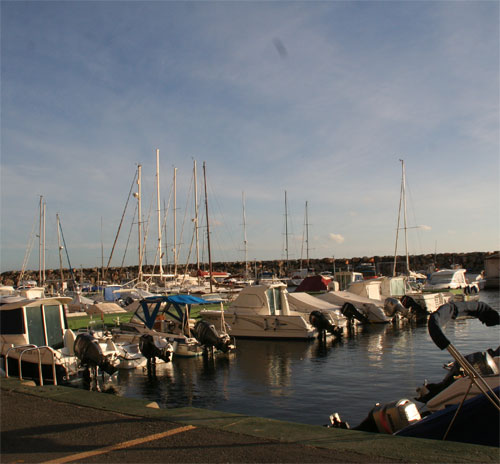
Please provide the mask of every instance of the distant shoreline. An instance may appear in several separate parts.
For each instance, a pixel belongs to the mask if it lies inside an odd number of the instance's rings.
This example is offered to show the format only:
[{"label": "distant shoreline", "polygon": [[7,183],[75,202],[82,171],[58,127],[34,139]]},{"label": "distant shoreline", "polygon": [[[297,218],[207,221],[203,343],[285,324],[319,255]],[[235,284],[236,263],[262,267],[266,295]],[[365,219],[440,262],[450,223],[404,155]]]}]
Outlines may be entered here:
[{"label": "distant shoreline", "polygon": [[[469,272],[475,272],[480,273],[484,268],[484,259],[499,252],[497,251],[489,252],[443,253],[410,256],[410,266],[412,270],[419,271],[427,270],[431,266],[438,268],[449,268],[455,266],[463,267]],[[372,264],[380,275],[392,274],[394,259],[393,255],[364,257],[338,258],[329,257],[318,259],[309,259],[309,268],[318,273],[327,271],[353,269],[362,264]],[[95,282],[99,280],[105,280],[111,282],[118,282],[135,279],[138,272],[138,265],[133,266],[113,267],[104,270],[104,278],[102,277],[103,271],[100,267],[82,268],[73,268],[73,277],[67,267],[62,269],[65,280],[73,279],[79,281]],[[277,260],[253,260],[248,262],[249,273],[253,275],[257,272],[270,272],[280,277],[293,270],[306,267],[306,260],[292,259],[288,261],[276,259]],[[245,264],[242,260],[233,262],[213,262],[213,271],[225,271],[231,274],[242,274],[245,270]],[[0,282],[6,285],[16,284],[21,270],[15,271],[5,271],[0,274]],[[60,269],[45,269],[45,280],[61,280]],[[38,280],[39,270],[31,270],[24,272],[23,280],[31,279]],[[404,270],[405,257],[397,255],[398,270]],[[153,266],[145,265],[142,272],[149,273],[153,272]],[[163,264],[164,273],[170,273],[172,264]],[[187,269],[188,273],[196,272],[196,265],[190,264]],[[185,273],[185,265],[178,265],[178,273]],[[208,265],[204,263],[200,268],[207,269]]]}]

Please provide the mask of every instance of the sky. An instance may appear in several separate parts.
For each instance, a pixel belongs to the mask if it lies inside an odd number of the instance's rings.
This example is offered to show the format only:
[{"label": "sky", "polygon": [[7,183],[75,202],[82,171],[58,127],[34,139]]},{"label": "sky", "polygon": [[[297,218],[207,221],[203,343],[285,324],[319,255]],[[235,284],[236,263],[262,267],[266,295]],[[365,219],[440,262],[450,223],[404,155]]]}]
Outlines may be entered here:
[{"label": "sky", "polygon": [[[160,198],[165,261],[172,262],[175,215],[178,263],[194,262],[194,228],[193,161],[197,162],[201,259],[207,259],[203,165],[205,161],[212,261],[285,259],[288,237],[288,259],[394,255],[399,216],[398,254],[404,254],[404,220],[399,214],[403,159],[406,175],[406,224],[409,254],[492,251],[500,249],[499,60],[499,2],[493,1],[69,1],[1,1],[1,271],[39,268],[39,196],[45,203],[45,268],[59,268],[59,250],[56,217],[58,213],[66,247],[61,252],[64,267],[93,267],[107,264],[116,238],[111,266],[138,264],[137,199],[129,195],[139,163],[142,167],[141,191],[142,225],[146,240],[145,262],[153,265],[158,242],[156,176],[156,149],[160,154]],[[174,167],[176,171],[176,215],[173,206]]]}]

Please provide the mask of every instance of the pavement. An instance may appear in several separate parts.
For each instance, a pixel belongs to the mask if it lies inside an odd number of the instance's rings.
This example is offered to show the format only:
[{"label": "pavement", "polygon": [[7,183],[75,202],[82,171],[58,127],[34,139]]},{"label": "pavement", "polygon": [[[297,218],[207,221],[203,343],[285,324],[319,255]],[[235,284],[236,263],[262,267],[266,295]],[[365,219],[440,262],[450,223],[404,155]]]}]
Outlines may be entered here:
[{"label": "pavement", "polygon": [[145,400],[125,398],[110,394],[52,385],[37,386],[32,382],[24,382],[11,378],[0,378],[1,441],[0,446],[0,463],[47,463],[60,464],[68,462],[91,463],[365,463],[500,463],[500,450],[494,447],[403,437],[323,427],[195,408],[161,409]]}]

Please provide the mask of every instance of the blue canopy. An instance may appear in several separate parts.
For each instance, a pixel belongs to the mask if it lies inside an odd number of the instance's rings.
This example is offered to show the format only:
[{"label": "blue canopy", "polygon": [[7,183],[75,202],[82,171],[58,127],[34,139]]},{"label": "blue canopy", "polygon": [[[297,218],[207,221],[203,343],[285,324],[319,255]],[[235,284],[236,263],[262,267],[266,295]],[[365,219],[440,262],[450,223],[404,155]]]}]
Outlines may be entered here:
[{"label": "blue canopy", "polygon": [[[190,295],[171,295],[169,296],[154,296],[145,298],[141,300],[140,305],[135,314],[140,319],[144,322],[149,329],[152,329],[157,316],[160,310],[161,305],[165,303],[168,305],[161,311],[168,314],[173,318],[181,322],[185,321],[189,315],[190,305],[208,304],[217,303],[217,301],[208,301],[198,297]],[[175,308],[175,313],[170,310]],[[186,312],[186,306],[187,308],[187,315]]]}]

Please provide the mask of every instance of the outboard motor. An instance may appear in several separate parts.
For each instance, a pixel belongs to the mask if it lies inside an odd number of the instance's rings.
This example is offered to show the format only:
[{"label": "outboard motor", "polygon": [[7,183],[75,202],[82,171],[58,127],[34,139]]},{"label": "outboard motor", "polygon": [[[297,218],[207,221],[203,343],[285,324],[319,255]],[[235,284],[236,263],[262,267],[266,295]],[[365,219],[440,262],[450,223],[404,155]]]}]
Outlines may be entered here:
[{"label": "outboard motor", "polygon": [[368,323],[369,321],[367,317],[362,313],[351,303],[345,302],[347,303],[344,303],[340,310],[343,315],[348,319],[350,324],[352,324],[353,320],[355,319],[362,323]]},{"label": "outboard motor", "polygon": [[320,335],[325,334],[327,331],[336,337],[340,337],[344,331],[340,328],[332,324],[321,311],[315,310],[310,313],[309,317],[309,321],[313,327],[317,329]]},{"label": "outboard motor", "polygon": [[118,360],[112,360],[104,355],[99,345],[97,340],[87,333],[81,333],[76,338],[74,345],[75,356],[80,360],[82,366],[95,369],[98,367],[108,374],[111,375],[117,370]]},{"label": "outboard motor", "polygon": [[147,358],[148,362],[148,366],[152,363],[156,363],[156,357],[166,362],[170,362],[173,350],[171,344],[167,342],[162,343],[160,339],[149,334],[143,334],[139,340],[139,348],[142,355]]},{"label": "outboard motor", "polygon": [[234,343],[232,338],[228,334],[224,333],[219,335],[214,325],[200,319],[195,325],[193,331],[195,337],[205,348],[215,348],[225,353],[235,348],[234,347]]},{"label": "outboard motor", "polygon": [[395,298],[386,298],[384,305],[384,311],[388,317],[392,318],[398,313],[405,317],[410,318],[410,310],[401,304],[401,302]]},{"label": "outboard motor", "polygon": [[429,312],[419,304],[410,296],[404,295],[401,299],[402,305],[410,310],[412,316],[417,322],[426,320]]},{"label": "outboard motor", "polygon": [[365,419],[357,426],[351,428],[347,422],[341,420],[339,414],[335,413],[330,416],[331,424],[327,427],[341,428],[378,433],[392,434],[421,419],[421,416],[415,404],[406,398],[383,405],[377,403],[370,411]]}]

